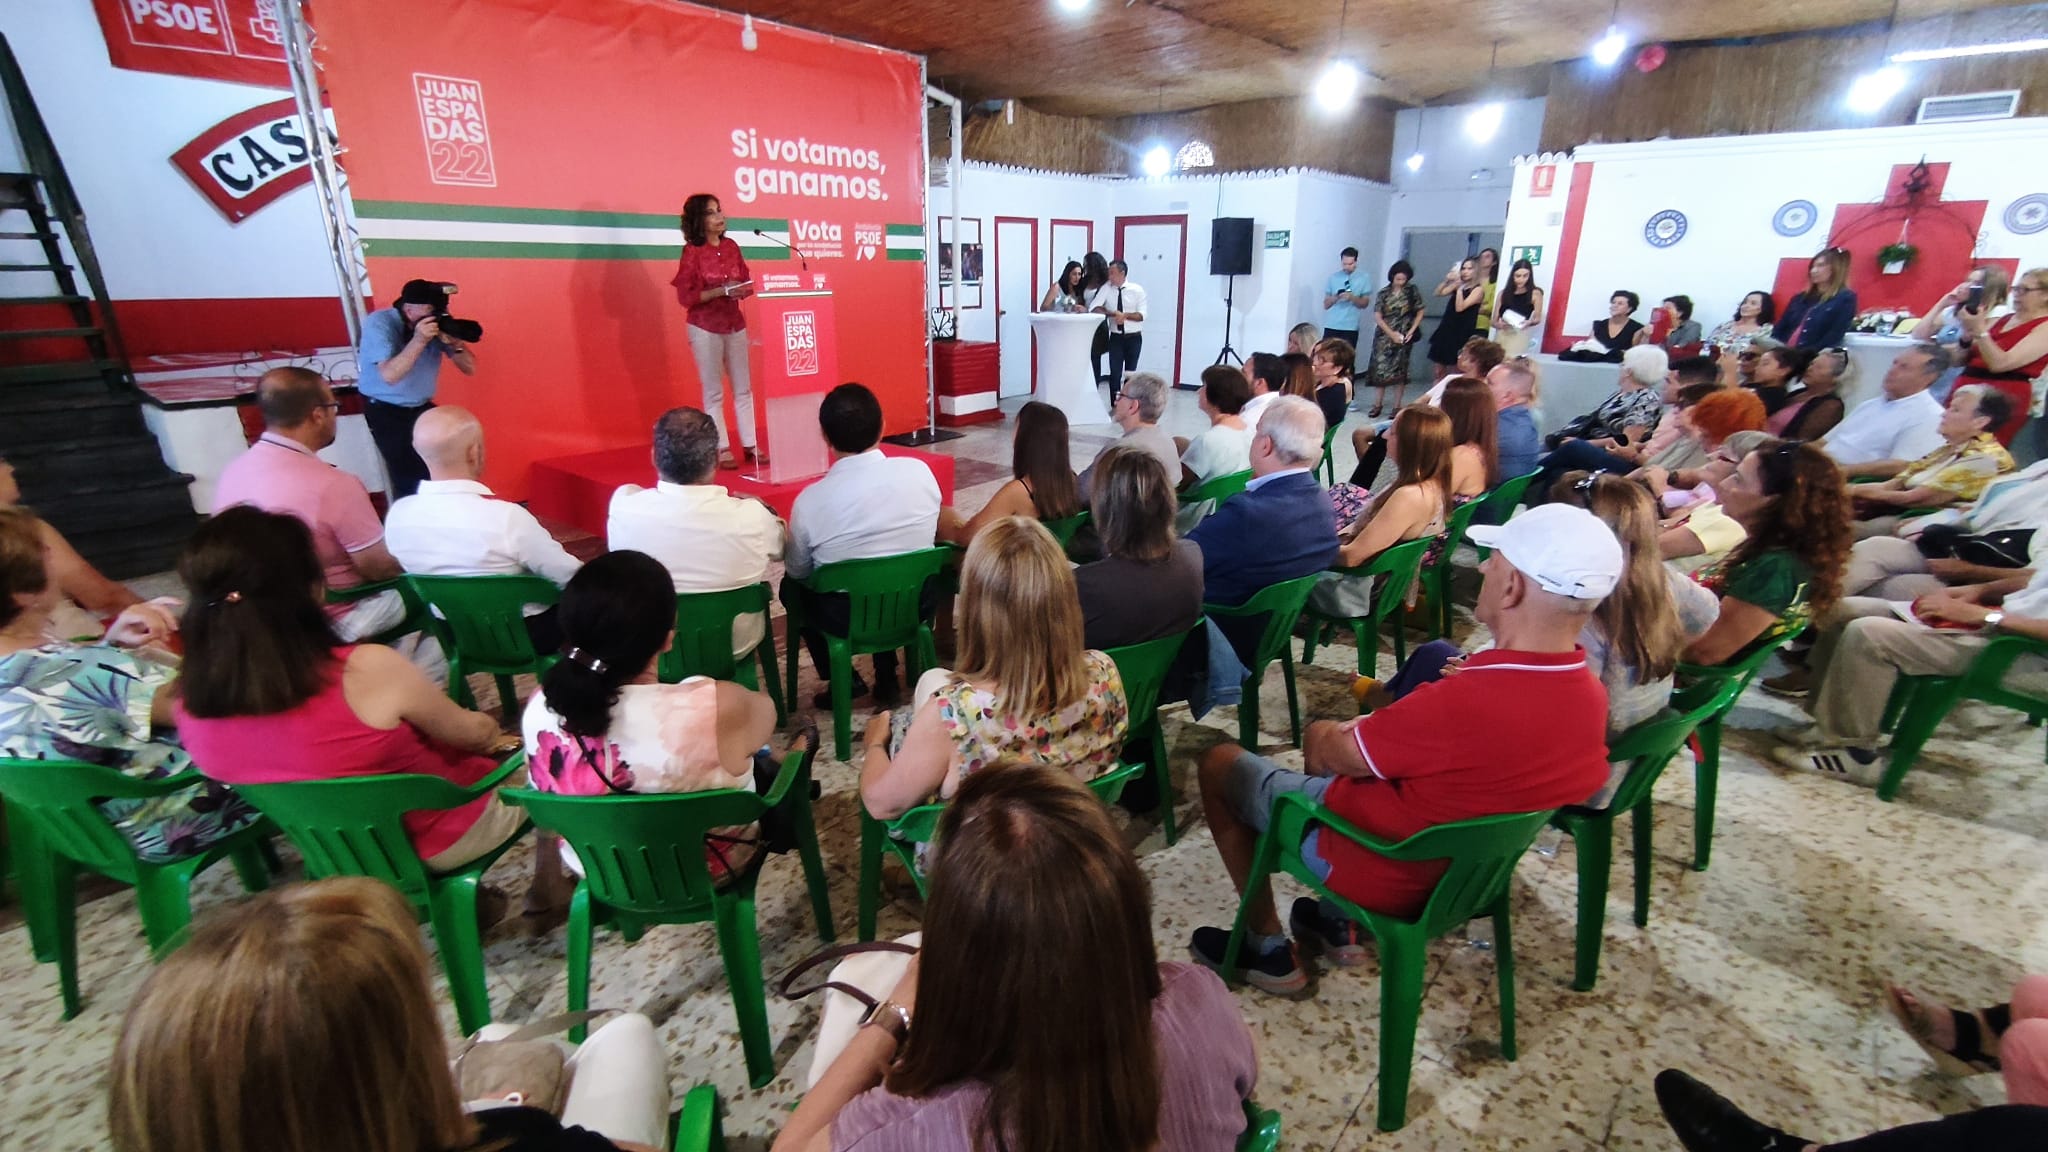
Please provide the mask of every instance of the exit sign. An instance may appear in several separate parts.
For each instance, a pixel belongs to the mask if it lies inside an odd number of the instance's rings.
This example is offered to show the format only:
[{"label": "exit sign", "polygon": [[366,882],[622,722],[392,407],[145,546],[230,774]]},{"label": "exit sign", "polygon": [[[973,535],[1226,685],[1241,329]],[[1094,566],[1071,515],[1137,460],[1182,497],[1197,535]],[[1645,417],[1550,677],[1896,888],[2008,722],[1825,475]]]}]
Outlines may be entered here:
[{"label": "exit sign", "polygon": [[1522,246],[1510,248],[1508,260],[1511,265],[1517,261],[1526,260],[1533,266],[1540,266],[1542,262],[1543,246]]},{"label": "exit sign", "polygon": [[1289,249],[1291,242],[1291,231],[1285,230],[1267,230],[1264,235],[1264,248],[1269,249]]}]

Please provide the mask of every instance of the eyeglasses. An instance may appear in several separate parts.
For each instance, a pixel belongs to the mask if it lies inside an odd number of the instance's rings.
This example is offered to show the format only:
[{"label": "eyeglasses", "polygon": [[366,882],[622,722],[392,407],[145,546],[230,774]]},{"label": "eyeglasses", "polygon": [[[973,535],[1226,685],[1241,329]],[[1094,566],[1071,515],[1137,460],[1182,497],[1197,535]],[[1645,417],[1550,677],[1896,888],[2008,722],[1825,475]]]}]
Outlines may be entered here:
[{"label": "eyeglasses", "polygon": [[1592,471],[1574,484],[1573,490],[1584,507],[1590,512],[1594,511],[1593,504],[1593,494],[1599,480],[1606,472],[1605,468]]},{"label": "eyeglasses", "polygon": [[2023,284],[2013,289],[2013,294],[2018,294],[2032,292],[2048,292],[2048,285],[2036,284]]},{"label": "eyeglasses", "polygon": [[315,405],[315,409],[326,409],[338,411],[342,404],[337,401],[330,401]]}]

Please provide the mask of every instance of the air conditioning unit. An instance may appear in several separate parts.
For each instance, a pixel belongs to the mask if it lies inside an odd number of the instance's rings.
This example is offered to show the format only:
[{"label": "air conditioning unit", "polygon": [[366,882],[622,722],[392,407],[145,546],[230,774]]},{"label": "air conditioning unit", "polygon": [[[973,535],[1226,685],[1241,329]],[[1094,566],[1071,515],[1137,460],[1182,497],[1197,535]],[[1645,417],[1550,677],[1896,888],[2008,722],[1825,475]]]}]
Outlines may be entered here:
[{"label": "air conditioning unit", "polygon": [[2017,113],[2021,96],[2018,90],[1930,97],[1921,101],[1915,120],[1917,124],[1930,124],[2013,118]]}]

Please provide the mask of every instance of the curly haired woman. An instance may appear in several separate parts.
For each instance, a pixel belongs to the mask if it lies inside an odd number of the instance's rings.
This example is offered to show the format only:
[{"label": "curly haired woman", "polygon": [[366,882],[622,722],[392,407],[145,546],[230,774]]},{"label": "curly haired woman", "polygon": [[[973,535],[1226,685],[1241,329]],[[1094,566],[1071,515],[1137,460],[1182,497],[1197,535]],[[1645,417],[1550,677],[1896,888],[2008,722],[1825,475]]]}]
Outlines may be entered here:
[{"label": "curly haired woman", "polygon": [[1747,538],[1721,561],[1701,571],[1695,578],[1721,599],[1721,610],[1713,626],[1685,649],[1684,660],[1696,664],[1722,664],[1799,618],[1825,614],[1839,598],[1852,538],[1849,496],[1840,468],[1819,448],[1810,444],[1781,441],[1765,445],[1748,454],[1734,472],[1714,484],[1724,512],[1743,526]]}]

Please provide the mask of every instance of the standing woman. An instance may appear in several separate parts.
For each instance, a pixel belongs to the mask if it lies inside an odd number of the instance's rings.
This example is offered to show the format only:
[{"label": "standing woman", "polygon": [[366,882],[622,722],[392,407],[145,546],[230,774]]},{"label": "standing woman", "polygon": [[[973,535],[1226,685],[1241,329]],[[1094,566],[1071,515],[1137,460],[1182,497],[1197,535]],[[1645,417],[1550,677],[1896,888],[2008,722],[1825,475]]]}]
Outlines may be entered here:
[{"label": "standing woman", "polygon": [[726,236],[726,218],[717,197],[699,192],[686,200],[681,220],[685,243],[673,285],[687,313],[689,342],[702,386],[702,409],[710,415],[718,432],[720,468],[736,467],[724,418],[724,381],[728,376],[732,383],[740,441],[748,457],[757,464],[766,460],[756,448],[755,415],[750,383],[745,319],[738,302],[753,294],[751,273],[737,243]]},{"label": "standing woman", "polygon": [[[1435,291],[1436,296],[1450,298],[1450,302],[1430,341],[1429,358],[1436,367],[1434,378],[1439,380],[1450,371],[1467,340],[1477,333],[1478,318],[1483,310],[1487,284],[1480,275],[1477,260],[1468,257],[1440,282]],[[1401,403],[1397,393],[1396,407]]]},{"label": "standing woman", "polygon": [[[1375,300],[1374,317],[1377,330],[1369,370],[1369,382],[1377,391],[1374,405],[1368,415],[1378,419],[1385,409],[1385,389],[1390,386],[1403,390],[1409,379],[1412,348],[1424,317],[1424,301],[1419,289],[1412,283],[1414,270],[1406,260],[1400,260],[1391,265],[1388,274],[1388,284],[1379,291]],[[1397,390],[1395,408],[1400,406],[1400,394]]]},{"label": "standing woman", "polygon": [[1772,329],[1774,337],[1800,350],[1811,351],[1842,345],[1858,307],[1856,293],[1848,287],[1850,257],[1846,248],[1830,247],[1814,257],[1809,266],[1809,287],[1792,299]]},{"label": "standing woman", "polygon": [[1499,252],[1491,247],[1482,249],[1478,256],[1480,278],[1484,284],[1483,306],[1475,320],[1475,334],[1491,337],[1491,324],[1496,308]]},{"label": "standing woman", "polygon": [[[1541,330],[1545,307],[1545,293],[1533,282],[1533,265],[1527,259],[1514,261],[1508,282],[1497,294],[1493,315],[1492,331],[1494,341],[1502,346],[1505,356],[1511,358],[1522,355],[1526,351],[1532,334]],[[1505,318],[1509,312],[1521,317],[1521,321],[1513,321]]]},{"label": "standing woman", "polygon": [[1719,356],[1726,358],[1740,353],[1756,338],[1769,333],[1775,316],[1775,303],[1769,292],[1758,290],[1746,294],[1731,319],[1718,325],[1707,337],[1707,343],[1717,349]]},{"label": "standing woman", "polygon": [[[1081,294],[1083,302],[1093,298],[1095,292],[1109,281],[1109,263],[1101,253],[1092,251],[1084,255]],[[1108,350],[1108,321],[1106,315],[1097,328],[1092,341],[1091,354],[1096,382],[1100,384],[1109,382],[1104,360]]]},{"label": "standing woman", "polygon": [[1956,388],[1980,383],[2008,395],[2014,402],[2014,415],[2001,427],[1992,430],[2001,443],[2009,443],[2031,408],[2031,381],[2048,369],[2048,293],[2048,267],[2038,267],[2023,272],[2012,290],[2012,312],[1993,321],[1986,311],[1957,310],[1956,317],[1966,351],[1963,371]]},{"label": "standing woman", "polygon": [[1040,302],[1039,311],[1066,311],[1077,312],[1086,310],[1086,297],[1083,292],[1084,268],[1079,261],[1068,261],[1057,279]]}]

